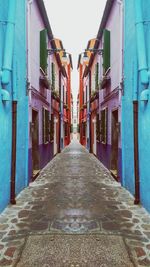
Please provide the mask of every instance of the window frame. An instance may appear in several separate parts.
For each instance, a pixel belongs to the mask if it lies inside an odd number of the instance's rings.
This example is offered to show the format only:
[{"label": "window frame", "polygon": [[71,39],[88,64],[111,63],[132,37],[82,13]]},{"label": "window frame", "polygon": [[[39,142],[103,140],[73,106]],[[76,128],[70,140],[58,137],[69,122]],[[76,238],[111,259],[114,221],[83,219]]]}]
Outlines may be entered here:
[{"label": "window frame", "polygon": [[[108,132],[107,134],[108,128],[108,109],[107,107],[101,110],[100,130],[100,141],[101,143],[106,145],[107,144],[107,140]],[[104,120],[103,118],[104,115]]]},{"label": "window frame", "polygon": [[44,107],[42,109],[42,116],[43,132],[43,144],[48,144],[50,141],[50,121],[49,117],[50,113],[48,109]]}]

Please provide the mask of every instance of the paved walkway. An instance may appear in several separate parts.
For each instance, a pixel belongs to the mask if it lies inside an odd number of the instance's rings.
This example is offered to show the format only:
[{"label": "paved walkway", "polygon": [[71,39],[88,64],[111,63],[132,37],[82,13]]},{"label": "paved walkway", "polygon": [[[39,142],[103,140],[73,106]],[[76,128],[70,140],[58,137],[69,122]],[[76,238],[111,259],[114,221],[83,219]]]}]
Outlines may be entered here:
[{"label": "paved walkway", "polygon": [[143,266],[150,266],[150,216],[142,207],[133,205],[134,200],[131,195],[116,182],[114,180],[109,173],[95,157],[87,152],[77,141],[73,141],[64,151],[53,159],[41,173],[37,180],[34,182],[19,195],[16,206],[10,206],[4,211],[0,217],[0,266],[35,267],[118,267]]}]

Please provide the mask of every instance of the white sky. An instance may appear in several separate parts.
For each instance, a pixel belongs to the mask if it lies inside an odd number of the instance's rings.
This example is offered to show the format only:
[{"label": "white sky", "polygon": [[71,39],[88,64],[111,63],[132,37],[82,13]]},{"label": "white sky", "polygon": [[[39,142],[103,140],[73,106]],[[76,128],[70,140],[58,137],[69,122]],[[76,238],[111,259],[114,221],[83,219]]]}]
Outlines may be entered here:
[{"label": "white sky", "polygon": [[77,67],[78,56],[86,47],[89,39],[95,38],[97,34],[100,24],[106,2],[106,0],[91,0],[93,1],[85,0],[44,0],[51,26],[54,36],[55,37],[62,40],[64,48],[66,49],[66,51],[72,54],[73,62],[72,83],[72,90],[74,98],[74,108],[76,105],[76,99],[79,86],[79,81]]}]

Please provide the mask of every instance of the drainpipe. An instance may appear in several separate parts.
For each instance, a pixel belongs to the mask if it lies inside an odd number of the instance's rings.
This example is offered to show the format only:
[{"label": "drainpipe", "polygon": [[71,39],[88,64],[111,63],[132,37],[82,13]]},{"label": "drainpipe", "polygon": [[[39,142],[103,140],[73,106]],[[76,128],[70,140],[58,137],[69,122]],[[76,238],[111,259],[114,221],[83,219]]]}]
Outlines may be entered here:
[{"label": "drainpipe", "polygon": [[11,169],[11,184],[10,199],[10,203],[12,204],[16,204],[15,195],[15,189],[16,167],[16,147],[17,131],[17,101],[13,101],[12,104],[12,152]]},{"label": "drainpipe", "polygon": [[136,63],[134,67],[133,78],[134,76],[133,87],[133,114],[134,138],[134,164],[135,182],[135,197],[134,204],[136,205],[140,203],[140,185],[139,168],[139,146],[138,139],[139,135],[138,128],[138,88],[138,79],[137,70],[138,66],[137,65],[137,60]]},{"label": "drainpipe", "polygon": [[4,55],[4,60],[2,70],[0,74],[1,79],[2,87],[3,88],[1,93],[2,95],[2,100],[7,101],[11,100],[10,99],[10,96],[8,91],[5,90],[5,87],[9,84],[10,80],[10,76],[12,69],[12,60],[13,56],[14,40],[15,23],[16,9],[16,0],[9,0],[8,14],[8,18],[6,24],[6,34],[5,38]]},{"label": "drainpipe", "polygon": [[144,23],[142,13],[142,0],[136,0],[134,1],[135,5],[135,13],[136,17],[135,21],[136,31],[137,49],[138,59],[138,72],[139,70],[142,86],[143,84],[145,88],[146,89],[142,91],[140,98],[141,101],[147,101],[149,98],[149,91],[148,89],[150,73],[148,72],[148,68],[146,56],[146,47],[145,42],[144,27]]}]

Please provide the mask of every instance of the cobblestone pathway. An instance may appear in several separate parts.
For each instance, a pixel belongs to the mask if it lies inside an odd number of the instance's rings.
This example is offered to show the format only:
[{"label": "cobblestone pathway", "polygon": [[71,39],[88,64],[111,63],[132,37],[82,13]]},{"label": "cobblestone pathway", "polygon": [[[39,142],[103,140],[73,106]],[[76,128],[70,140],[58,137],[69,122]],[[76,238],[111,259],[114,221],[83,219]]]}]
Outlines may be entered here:
[{"label": "cobblestone pathway", "polygon": [[64,152],[55,157],[41,173],[35,182],[34,182],[19,195],[16,206],[10,206],[0,215],[0,266],[34,267],[101,267],[111,267],[150,266],[150,217],[146,211],[140,206],[133,205],[134,200],[131,195],[116,182],[114,180],[109,173],[95,157],[91,155],[75,141],[63,151]]}]

